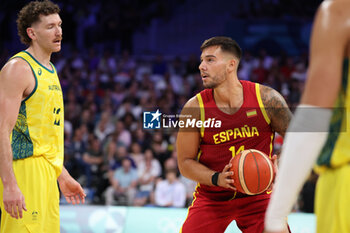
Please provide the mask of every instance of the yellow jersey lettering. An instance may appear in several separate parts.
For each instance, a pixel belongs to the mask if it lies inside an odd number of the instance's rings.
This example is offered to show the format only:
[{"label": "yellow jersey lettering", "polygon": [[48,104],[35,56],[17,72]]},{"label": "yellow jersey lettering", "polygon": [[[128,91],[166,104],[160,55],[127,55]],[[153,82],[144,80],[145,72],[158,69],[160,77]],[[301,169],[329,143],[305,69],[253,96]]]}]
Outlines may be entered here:
[{"label": "yellow jersey lettering", "polygon": [[259,136],[259,133],[256,127],[252,127],[252,136],[257,135],[255,136]]},{"label": "yellow jersey lettering", "polygon": [[242,137],[242,135],[239,129],[240,128],[234,128],[234,138],[235,140],[238,136],[241,137]]},{"label": "yellow jersey lettering", "polygon": [[222,143],[226,141],[227,137],[226,139],[226,131],[221,131],[223,132],[220,132],[219,136],[220,134],[220,140]]},{"label": "yellow jersey lettering", "polygon": [[232,136],[234,134],[232,130],[233,129],[230,129],[226,131],[227,139],[227,141],[230,141],[230,136]]},{"label": "yellow jersey lettering", "polygon": [[259,132],[257,128],[258,127],[250,127],[246,125],[243,126],[245,127],[231,129],[225,130],[213,135],[213,140],[215,144],[218,144],[233,140],[237,139],[238,138],[248,138],[256,136],[259,136]]},{"label": "yellow jersey lettering", "polygon": [[243,151],[244,151],[244,147],[245,148],[243,144],[242,147],[241,145],[237,151],[236,150],[235,146],[231,146],[229,149],[232,153],[232,157],[233,157]]},{"label": "yellow jersey lettering", "polygon": [[218,138],[219,134],[215,134],[213,137],[214,141],[215,144],[219,144],[220,142]]},{"label": "yellow jersey lettering", "polygon": [[247,125],[243,125],[245,126],[241,128],[242,134],[246,136],[243,137],[251,137],[251,134],[250,129]]}]

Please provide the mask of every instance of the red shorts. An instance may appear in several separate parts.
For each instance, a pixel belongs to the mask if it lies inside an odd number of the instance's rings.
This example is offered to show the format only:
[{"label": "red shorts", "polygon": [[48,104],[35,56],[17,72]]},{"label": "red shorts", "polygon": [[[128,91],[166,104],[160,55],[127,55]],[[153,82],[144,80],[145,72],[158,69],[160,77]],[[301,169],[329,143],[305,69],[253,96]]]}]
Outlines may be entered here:
[{"label": "red shorts", "polygon": [[216,201],[209,199],[202,194],[196,193],[192,204],[189,208],[188,215],[182,227],[181,233],[215,233],[224,232],[230,223],[235,220],[238,227],[243,233],[261,233],[264,229],[264,222],[265,212],[269,203],[270,195],[268,194],[264,194],[253,196],[246,196],[227,201]]}]

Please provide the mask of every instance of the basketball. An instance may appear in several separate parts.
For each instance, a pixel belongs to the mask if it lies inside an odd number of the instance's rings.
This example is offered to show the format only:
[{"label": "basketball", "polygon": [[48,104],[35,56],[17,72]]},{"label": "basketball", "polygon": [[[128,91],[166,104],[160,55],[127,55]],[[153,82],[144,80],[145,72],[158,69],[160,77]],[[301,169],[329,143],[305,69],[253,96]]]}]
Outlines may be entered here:
[{"label": "basketball", "polygon": [[234,186],[236,187],[238,192],[244,193],[250,195],[254,195],[259,194],[267,190],[273,181],[275,175],[274,166],[272,162],[265,153],[254,149],[249,149],[241,152],[235,156],[230,160],[231,165],[230,171],[233,171]]}]

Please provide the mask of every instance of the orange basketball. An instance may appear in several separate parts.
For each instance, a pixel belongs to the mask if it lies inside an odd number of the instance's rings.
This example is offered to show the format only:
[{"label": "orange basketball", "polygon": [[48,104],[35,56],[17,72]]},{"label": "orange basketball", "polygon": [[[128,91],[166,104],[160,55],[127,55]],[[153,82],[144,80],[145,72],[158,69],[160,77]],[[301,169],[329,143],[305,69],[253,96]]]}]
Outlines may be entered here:
[{"label": "orange basketball", "polygon": [[230,160],[231,166],[230,170],[234,172],[233,178],[234,180],[234,185],[238,191],[250,195],[254,195],[259,194],[267,190],[273,181],[275,173],[273,164],[266,154],[260,151],[253,149],[249,149],[241,152],[235,156]]}]

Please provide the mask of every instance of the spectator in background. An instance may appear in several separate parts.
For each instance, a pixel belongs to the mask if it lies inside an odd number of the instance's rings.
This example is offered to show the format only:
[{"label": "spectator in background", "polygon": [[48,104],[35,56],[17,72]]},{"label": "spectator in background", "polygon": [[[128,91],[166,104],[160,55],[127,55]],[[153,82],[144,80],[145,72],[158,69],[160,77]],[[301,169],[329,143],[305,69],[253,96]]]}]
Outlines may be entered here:
[{"label": "spectator in background", "polygon": [[132,140],[131,136],[131,132],[129,130],[125,129],[125,126],[123,122],[121,121],[117,121],[115,124],[115,131],[107,138],[107,142],[112,141],[114,141],[117,145],[121,145],[127,147],[129,147],[131,144]]},{"label": "spectator in background", "polygon": [[133,133],[133,141],[137,143],[141,146],[142,150],[148,149],[151,143],[150,135],[142,129],[142,125],[141,124]]},{"label": "spectator in background", "polygon": [[252,71],[254,67],[254,61],[253,57],[249,51],[246,51],[244,54],[239,66],[238,75],[239,76],[241,80],[250,80]]},{"label": "spectator in background", "polygon": [[80,164],[84,173],[86,177],[86,182],[85,186],[89,188],[91,188],[93,184],[93,180],[97,180],[99,175],[100,175],[100,166],[102,165],[103,161],[103,156],[100,142],[97,137],[93,136],[91,136],[89,145],[86,152],[84,153]]},{"label": "spectator in background", "polygon": [[105,144],[104,153],[103,160],[104,160],[103,164],[103,168],[102,170],[106,172],[110,169],[111,166],[114,165],[115,162],[118,156],[117,153],[117,146],[115,142],[114,141],[110,141],[106,143]]},{"label": "spectator in background", "polygon": [[74,132],[73,139],[72,137],[71,142],[67,147],[65,151],[69,152],[69,156],[70,155],[69,159],[65,158],[65,162],[67,170],[71,173],[74,178],[78,178],[81,174],[79,170],[79,165],[84,153],[86,150],[86,144],[83,139],[83,129],[81,128],[77,128]]},{"label": "spectator in background", "polygon": [[109,176],[110,185],[106,191],[106,205],[112,205],[116,199],[118,205],[132,205],[136,191],[137,179],[138,178],[136,169],[133,168],[131,162],[128,158],[123,158],[122,162],[122,166],[114,171],[110,171]]},{"label": "spectator in background", "polygon": [[104,198],[103,194],[108,187],[110,186],[109,177],[109,172],[111,168],[115,165],[115,163],[117,156],[117,147],[115,142],[111,141],[112,142],[106,143],[104,144],[103,155],[103,162],[100,167],[100,175],[98,181],[98,182],[95,187],[95,194],[92,200],[94,204],[103,204],[106,202],[102,199]]},{"label": "spectator in background", "polygon": [[102,112],[100,121],[98,122],[96,127],[94,131],[94,133],[100,142],[103,142],[107,137],[109,135],[114,131],[114,127],[112,123],[111,124],[110,113],[107,111],[103,112]]},{"label": "spectator in background", "polygon": [[151,147],[154,153],[155,158],[156,158],[161,162],[159,163],[164,164],[165,160],[169,158],[170,156],[167,150],[167,143],[164,139],[162,134],[159,130],[158,132],[154,132],[153,135],[152,140]]},{"label": "spectator in background", "polygon": [[137,171],[138,169],[138,183],[139,185],[138,192],[135,197],[134,204],[134,205],[138,206],[142,206],[146,204],[148,201],[149,197],[154,188],[155,179],[161,175],[161,166],[158,160],[153,158],[153,152],[149,149],[147,149],[144,154],[144,158],[139,165]]},{"label": "spectator in background", "polygon": [[162,175],[163,178],[167,177],[166,176],[166,171],[171,170],[178,170],[177,159],[173,157],[169,157],[169,158],[165,160],[163,166],[164,164],[164,171],[163,169],[164,173]]},{"label": "spectator in background", "polygon": [[307,74],[306,75],[306,70],[305,65],[301,62],[300,62],[295,66],[295,70],[291,73],[291,78],[294,79],[298,80],[299,81],[305,82]]},{"label": "spectator in background", "polygon": [[157,206],[166,207],[184,207],[186,202],[186,190],[184,184],[183,184],[178,180],[177,175],[177,170],[167,170],[166,173],[166,179],[158,182],[156,186],[154,198],[155,203]]},{"label": "spectator in background", "polygon": [[[130,156],[128,153],[127,147],[122,144],[116,144],[116,153],[113,154],[116,156],[109,158],[109,168],[110,170],[114,170],[122,166],[122,163],[124,159],[125,158],[129,159],[133,168],[136,168],[136,166],[135,162]],[[110,141],[108,145],[112,147],[111,143],[115,144],[115,142],[111,141]]]},{"label": "spectator in background", "polygon": [[280,67],[280,71],[283,76],[285,81],[289,81],[291,79],[291,75],[294,71],[295,70],[293,58],[289,57],[284,61],[283,62],[283,63]]},{"label": "spectator in background", "polygon": [[265,68],[264,65],[264,60],[260,58],[257,67],[253,69],[252,74],[252,81],[254,82],[263,83],[267,80],[267,76],[268,72]]},{"label": "spectator in background", "polygon": [[297,105],[300,101],[302,90],[301,82],[299,80],[295,79],[291,79],[289,87],[289,93],[288,97],[289,103],[291,106],[292,107],[296,107]]},{"label": "spectator in background", "polygon": [[[143,153],[142,155],[142,150],[141,146],[137,142],[133,142],[131,146],[131,149],[130,156],[136,164],[136,166],[138,169],[143,162],[144,164],[144,160],[145,160]],[[153,153],[152,156],[153,158]]]}]

